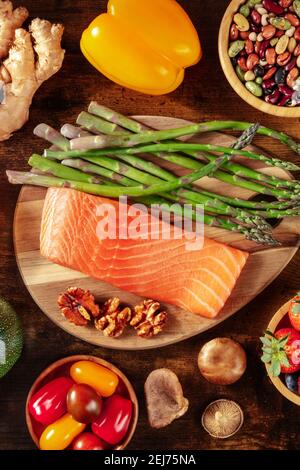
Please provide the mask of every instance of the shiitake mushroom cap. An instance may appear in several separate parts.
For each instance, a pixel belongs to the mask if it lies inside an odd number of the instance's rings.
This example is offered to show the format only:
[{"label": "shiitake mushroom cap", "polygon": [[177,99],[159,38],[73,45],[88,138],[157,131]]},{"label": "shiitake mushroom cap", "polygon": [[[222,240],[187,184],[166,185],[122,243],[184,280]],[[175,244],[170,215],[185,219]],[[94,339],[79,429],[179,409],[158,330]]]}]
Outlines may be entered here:
[{"label": "shiitake mushroom cap", "polygon": [[224,399],[219,399],[209,404],[204,411],[202,417],[202,427],[213,437],[223,439],[229,438],[238,432],[242,427],[244,420],[244,415],[240,406],[235,401]]},{"label": "shiitake mushroom cap", "polygon": [[214,384],[223,385],[229,385],[234,383],[240,379],[246,370],[247,362],[246,353],[240,344],[229,338],[215,338],[204,345],[200,351],[198,358],[198,365],[201,373],[207,381]]}]

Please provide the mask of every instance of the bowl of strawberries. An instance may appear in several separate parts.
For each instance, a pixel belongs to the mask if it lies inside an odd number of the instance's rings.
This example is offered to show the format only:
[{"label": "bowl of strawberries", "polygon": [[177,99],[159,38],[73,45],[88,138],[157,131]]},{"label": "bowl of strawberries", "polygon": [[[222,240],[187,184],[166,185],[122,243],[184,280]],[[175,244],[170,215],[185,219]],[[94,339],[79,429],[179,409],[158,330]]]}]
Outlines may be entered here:
[{"label": "bowl of strawberries", "polygon": [[265,336],[261,337],[263,354],[261,358],[265,364],[269,377],[274,385],[282,395],[290,401],[300,406],[300,292],[280,308],[273,317],[268,326]]}]

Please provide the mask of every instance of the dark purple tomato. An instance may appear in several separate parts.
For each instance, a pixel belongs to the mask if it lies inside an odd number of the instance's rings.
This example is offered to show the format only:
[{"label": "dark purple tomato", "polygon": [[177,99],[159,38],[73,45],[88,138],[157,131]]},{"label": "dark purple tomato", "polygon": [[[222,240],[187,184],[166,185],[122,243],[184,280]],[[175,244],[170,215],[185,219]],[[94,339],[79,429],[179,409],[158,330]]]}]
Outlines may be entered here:
[{"label": "dark purple tomato", "polygon": [[99,450],[105,450],[106,448],[105,444],[97,436],[90,432],[86,432],[81,434],[73,441],[72,446],[72,450],[84,450],[88,451]]},{"label": "dark purple tomato", "polygon": [[87,424],[91,423],[96,420],[99,416],[101,412],[102,408],[102,398],[96,392],[93,388],[88,385],[84,384],[75,384],[69,391],[67,397],[67,405],[68,411],[76,421]]}]

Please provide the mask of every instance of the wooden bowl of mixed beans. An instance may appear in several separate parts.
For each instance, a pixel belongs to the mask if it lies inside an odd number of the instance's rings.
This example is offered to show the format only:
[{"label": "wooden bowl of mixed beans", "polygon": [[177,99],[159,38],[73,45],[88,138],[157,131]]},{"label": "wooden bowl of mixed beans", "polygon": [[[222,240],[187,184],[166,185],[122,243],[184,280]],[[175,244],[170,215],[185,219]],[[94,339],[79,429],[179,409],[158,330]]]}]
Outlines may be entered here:
[{"label": "wooden bowl of mixed beans", "polygon": [[252,106],[261,111],[274,115],[293,118],[300,117],[300,0],[233,0],[229,5],[222,20],[219,35],[219,55],[222,68],[229,83],[242,99]]}]

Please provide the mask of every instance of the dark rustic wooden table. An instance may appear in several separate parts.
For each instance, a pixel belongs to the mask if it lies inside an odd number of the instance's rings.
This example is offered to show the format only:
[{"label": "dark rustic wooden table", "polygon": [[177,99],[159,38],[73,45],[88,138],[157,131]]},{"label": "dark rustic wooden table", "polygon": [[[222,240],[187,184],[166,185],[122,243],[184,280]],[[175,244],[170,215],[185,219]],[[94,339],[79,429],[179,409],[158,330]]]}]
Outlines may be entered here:
[{"label": "dark rustic wooden table", "polygon": [[[0,449],[34,449],[26,428],[24,413],[26,396],[34,379],[47,365],[60,358],[74,354],[94,354],[113,362],[125,372],[134,384],[139,398],[141,411],[137,431],[129,447],[134,450],[175,449],[296,449],[300,447],[299,408],[281,397],[267,379],[264,367],[259,358],[260,348],[259,337],[275,311],[300,288],[299,253],[275,282],[252,302],[231,318],[207,333],[176,345],[152,351],[130,352],[114,351],[93,347],[66,334],[49,321],[33,302],[20,278],[14,255],[12,230],[14,210],[19,189],[6,183],[5,168],[25,170],[28,156],[43,147],[41,141],[32,136],[32,128],[41,121],[54,126],[71,121],[93,98],[124,113],[174,116],[196,121],[216,119],[233,119],[257,121],[289,133],[300,140],[299,121],[276,118],[262,114],[241,101],[225,80],[219,64],[217,49],[218,28],[228,0],[184,0],[180,1],[193,20],[201,37],[204,53],[201,63],[187,71],[185,82],[177,91],[167,96],[155,97],[142,95],[113,84],[91,67],[79,52],[79,38],[84,27],[105,8],[106,0],[45,0],[41,2],[26,0],[17,3],[28,7],[32,17],[40,16],[55,21],[62,21],[65,25],[64,46],[67,52],[63,70],[40,89],[34,100],[28,124],[9,141],[0,144],[0,227],[0,292],[16,309],[23,321],[25,341],[22,357],[14,368],[0,383]],[[177,373],[182,382],[185,394],[190,401],[190,409],[184,417],[163,430],[154,431],[148,425],[143,394],[144,381],[151,369],[167,366]],[[242,343],[247,352],[249,365],[245,376],[236,384],[227,388],[208,384],[200,375],[197,368],[197,353],[204,342],[220,335],[230,337]],[[220,397],[227,397],[240,403],[245,413],[245,424],[236,437],[223,441],[210,438],[201,428],[201,413],[209,402]],[[260,140],[260,144],[284,157],[293,157],[285,148],[271,141]]]}]

